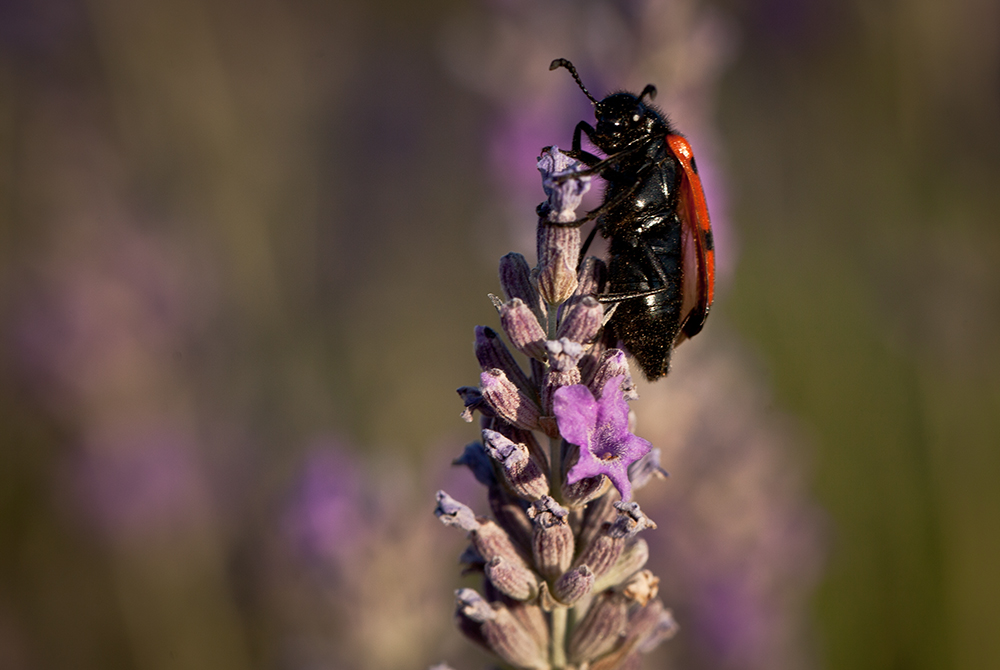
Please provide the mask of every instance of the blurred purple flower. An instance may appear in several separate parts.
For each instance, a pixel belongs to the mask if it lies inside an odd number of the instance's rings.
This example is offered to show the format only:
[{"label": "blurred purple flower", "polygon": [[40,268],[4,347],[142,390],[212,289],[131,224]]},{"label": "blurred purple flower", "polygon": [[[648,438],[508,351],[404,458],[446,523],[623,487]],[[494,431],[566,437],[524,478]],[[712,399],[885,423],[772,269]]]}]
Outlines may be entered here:
[{"label": "blurred purple flower", "polygon": [[65,249],[44,265],[32,285],[17,300],[10,336],[17,359],[16,368],[28,386],[48,408],[61,414],[78,412],[81,406],[116,391],[129,396],[145,393],[161,380],[173,376],[173,354],[184,349],[209,292],[199,288],[196,299],[190,273],[191,259],[180,257],[167,241],[115,226],[105,234],[98,234],[99,250],[85,248],[67,257]]},{"label": "blurred purple flower", "polygon": [[736,574],[718,576],[716,582],[705,586],[694,601],[694,619],[692,628],[705,648],[709,649],[729,667],[734,664],[751,663],[767,663],[768,635],[775,626],[774,617],[767,612],[767,597],[752,586],[752,576]]},{"label": "blurred purple flower", "polygon": [[143,428],[108,437],[91,437],[83,449],[70,459],[66,473],[72,493],[73,508],[82,511],[88,520],[109,536],[116,538],[140,537],[177,527],[197,523],[203,508],[203,484],[198,466],[193,460],[194,445],[189,437],[176,428]]},{"label": "blurred purple flower", "polygon": [[284,522],[286,531],[300,552],[308,559],[332,563],[333,567],[342,567],[363,543],[369,531],[364,508],[364,485],[362,472],[357,463],[342,449],[328,444],[314,449],[302,466]]},{"label": "blurred purple flower", "polygon": [[623,375],[613,378],[606,383],[600,399],[596,400],[586,385],[563,386],[555,391],[553,406],[560,433],[569,442],[579,446],[579,461],[568,471],[567,482],[572,484],[591,477],[606,475],[620,493],[624,502],[631,499],[631,487],[627,472],[630,465],[649,453],[651,446],[649,442],[632,434],[628,428],[628,406],[623,396],[622,387]]},{"label": "blurred purple flower", "polygon": [[529,202],[537,198],[537,176],[525,168],[542,147],[552,143],[552,138],[565,123],[562,114],[558,114],[554,109],[544,108],[540,105],[532,105],[530,101],[521,99],[521,108],[515,107],[489,129],[489,155],[490,165],[496,178],[501,181],[505,191]]},{"label": "blurred purple flower", "polygon": [[815,666],[809,641],[808,597],[822,569],[824,548],[822,515],[808,496],[796,430],[770,408],[768,394],[737,347],[708,337],[694,342],[671,372],[673,385],[652,384],[642,388],[642,402],[660,408],[656,413],[643,413],[643,432],[654,439],[672,475],[669,486],[643,489],[644,509],[671,532],[666,536],[649,536],[651,563],[663,576],[660,592],[667,594],[687,634],[668,652],[682,658],[684,667],[742,670]]}]

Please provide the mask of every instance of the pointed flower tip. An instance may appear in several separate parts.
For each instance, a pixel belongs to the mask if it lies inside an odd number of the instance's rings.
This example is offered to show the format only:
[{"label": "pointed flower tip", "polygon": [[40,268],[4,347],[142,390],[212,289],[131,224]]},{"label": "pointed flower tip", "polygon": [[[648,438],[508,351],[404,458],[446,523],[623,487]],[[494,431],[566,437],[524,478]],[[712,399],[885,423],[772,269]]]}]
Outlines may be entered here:
[{"label": "pointed flower tip", "polygon": [[446,525],[455,526],[469,532],[478,529],[480,525],[472,509],[456,500],[441,489],[436,493],[437,504],[434,515]]},{"label": "pointed flower tip", "polygon": [[581,163],[571,158],[554,146],[546,149],[538,159],[538,169],[542,175],[543,188],[549,201],[544,206],[551,221],[569,222],[575,220],[575,211],[579,206],[583,196],[590,188],[593,176],[576,174],[587,167]]},{"label": "pointed flower tip", "polygon": [[568,472],[567,483],[572,484],[587,478],[603,475],[607,476],[626,502],[631,499],[631,486],[628,476],[628,467],[649,453],[652,447],[649,442],[632,434],[628,427],[628,407],[621,388],[622,375],[608,381],[600,398],[596,400],[587,386],[581,385],[566,386],[555,390],[553,408],[560,432],[567,441],[579,447],[579,460]]}]

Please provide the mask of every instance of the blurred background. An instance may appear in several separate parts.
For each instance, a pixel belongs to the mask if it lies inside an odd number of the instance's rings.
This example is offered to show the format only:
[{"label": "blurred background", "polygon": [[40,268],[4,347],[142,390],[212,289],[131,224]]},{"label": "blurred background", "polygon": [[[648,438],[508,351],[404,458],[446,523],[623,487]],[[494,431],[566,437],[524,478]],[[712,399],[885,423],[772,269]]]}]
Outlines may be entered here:
[{"label": "blurred background", "polygon": [[288,0],[4,0],[0,13],[0,669],[423,668],[440,660],[470,670],[490,662],[455,632],[450,619],[462,537],[433,520],[433,492],[439,488],[486,511],[471,474],[448,465],[477,431],[461,421],[455,388],[476,382],[472,327],[498,324],[486,292],[497,292],[496,261],[511,249],[533,258],[534,206],[543,198],[534,161],[542,145],[570,145],[573,126],[593,112],[566,72],[546,69],[554,57],[571,58],[594,95],[656,83],[659,102],[693,143],[704,178],[718,243],[719,297],[704,334],[680,348],[671,377],[640,389],[637,433],[660,447],[670,478],[639,491],[638,499],[660,528],[648,535],[664,599],[682,626],[647,667],[693,668],[966,669],[1000,666],[1000,205],[1000,5],[989,0],[874,2],[763,0],[344,1]]}]

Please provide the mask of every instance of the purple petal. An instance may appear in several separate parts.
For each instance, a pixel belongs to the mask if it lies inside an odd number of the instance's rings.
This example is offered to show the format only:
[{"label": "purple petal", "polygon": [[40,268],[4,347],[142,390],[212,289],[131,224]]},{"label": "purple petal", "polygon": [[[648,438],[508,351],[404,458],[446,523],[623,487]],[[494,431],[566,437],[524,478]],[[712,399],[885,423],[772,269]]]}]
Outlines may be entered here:
[{"label": "purple petal", "polygon": [[631,484],[627,475],[627,464],[622,458],[616,458],[606,464],[604,474],[608,476],[615,488],[619,491],[623,502],[628,502],[631,497]]},{"label": "purple petal", "polygon": [[556,417],[559,430],[564,439],[581,447],[581,461],[583,453],[589,445],[597,420],[597,403],[588,388],[582,385],[575,385],[558,388],[553,395],[553,411]]},{"label": "purple petal", "polygon": [[620,375],[609,379],[605,386],[596,408],[596,422],[598,426],[607,426],[612,429],[607,435],[613,439],[620,439],[628,430],[628,406],[621,391],[621,386],[624,376]]},{"label": "purple petal", "polygon": [[608,467],[607,463],[596,457],[587,448],[581,447],[579,459],[575,465],[571,467],[567,474],[567,484],[573,484],[587,478],[608,474]]}]

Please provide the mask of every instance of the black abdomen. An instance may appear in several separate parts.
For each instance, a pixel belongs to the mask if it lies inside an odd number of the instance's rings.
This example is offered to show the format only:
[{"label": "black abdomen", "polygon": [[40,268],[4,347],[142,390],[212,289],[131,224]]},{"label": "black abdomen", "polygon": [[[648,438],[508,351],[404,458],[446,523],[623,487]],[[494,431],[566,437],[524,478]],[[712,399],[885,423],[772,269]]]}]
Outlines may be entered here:
[{"label": "black abdomen", "polygon": [[680,328],[683,276],[681,225],[675,213],[650,218],[643,222],[641,234],[619,234],[611,238],[609,273],[609,292],[612,296],[657,291],[651,295],[621,300],[607,327],[610,346],[616,346],[619,340],[633,356],[649,380],[665,376],[669,370],[671,353]]}]

